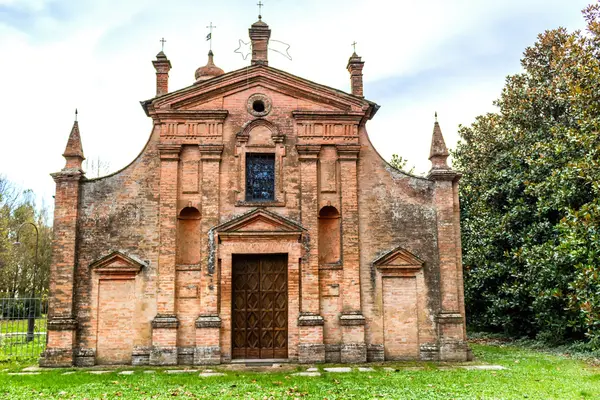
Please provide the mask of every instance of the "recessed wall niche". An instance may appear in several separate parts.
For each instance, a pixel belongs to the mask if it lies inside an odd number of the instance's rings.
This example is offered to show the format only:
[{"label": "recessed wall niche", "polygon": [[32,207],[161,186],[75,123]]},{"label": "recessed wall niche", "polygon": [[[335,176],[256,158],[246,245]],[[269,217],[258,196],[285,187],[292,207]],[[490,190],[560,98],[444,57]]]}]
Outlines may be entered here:
[{"label": "recessed wall niche", "polygon": [[319,213],[319,264],[330,264],[340,262],[340,215],[338,210],[332,206],[324,206]]},{"label": "recessed wall niche", "polygon": [[180,211],[178,218],[177,256],[177,264],[186,265],[200,264],[200,228],[201,216],[199,211],[194,207],[185,207]]}]

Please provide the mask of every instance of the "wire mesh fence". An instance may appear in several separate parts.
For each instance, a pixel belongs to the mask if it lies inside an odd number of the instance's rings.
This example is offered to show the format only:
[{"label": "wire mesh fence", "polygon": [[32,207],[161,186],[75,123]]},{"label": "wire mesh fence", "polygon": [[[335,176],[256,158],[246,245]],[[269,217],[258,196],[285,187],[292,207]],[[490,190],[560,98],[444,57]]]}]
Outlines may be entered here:
[{"label": "wire mesh fence", "polygon": [[0,360],[10,359],[35,357],[39,356],[46,346],[47,300],[45,299],[33,297],[25,298],[0,298]]}]

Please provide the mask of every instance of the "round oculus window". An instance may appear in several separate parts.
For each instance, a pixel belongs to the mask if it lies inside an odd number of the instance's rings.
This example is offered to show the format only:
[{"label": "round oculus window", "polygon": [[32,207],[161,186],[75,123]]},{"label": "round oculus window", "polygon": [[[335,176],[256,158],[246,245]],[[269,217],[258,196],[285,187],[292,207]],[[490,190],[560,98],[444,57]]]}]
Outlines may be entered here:
[{"label": "round oculus window", "polygon": [[247,106],[248,112],[253,115],[257,117],[261,117],[266,115],[270,113],[271,109],[271,101],[266,95],[262,94],[254,94],[248,99]]}]

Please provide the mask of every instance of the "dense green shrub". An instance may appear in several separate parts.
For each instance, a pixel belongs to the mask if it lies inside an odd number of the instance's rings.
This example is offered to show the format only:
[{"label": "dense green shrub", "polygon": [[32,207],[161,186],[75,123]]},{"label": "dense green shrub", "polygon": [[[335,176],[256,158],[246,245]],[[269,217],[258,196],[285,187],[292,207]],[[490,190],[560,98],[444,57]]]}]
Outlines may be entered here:
[{"label": "dense green shrub", "polygon": [[594,346],[600,345],[600,80],[600,6],[596,3],[583,11],[588,27],[587,32],[569,32],[562,28],[544,32],[533,46],[526,49],[522,61],[523,73],[507,77],[505,86],[497,102],[498,112],[481,116],[469,127],[460,127],[461,140],[454,155],[454,167],[464,172],[460,190],[466,301],[469,324],[478,329],[500,331],[515,336],[529,336],[555,343],[586,338]]}]

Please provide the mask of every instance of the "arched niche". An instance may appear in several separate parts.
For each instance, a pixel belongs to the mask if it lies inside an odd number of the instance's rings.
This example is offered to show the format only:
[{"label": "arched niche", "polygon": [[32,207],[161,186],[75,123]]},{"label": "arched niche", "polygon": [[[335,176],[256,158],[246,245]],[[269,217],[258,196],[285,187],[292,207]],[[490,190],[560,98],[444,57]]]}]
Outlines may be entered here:
[{"label": "arched niche", "polygon": [[340,215],[338,210],[332,206],[324,206],[319,212],[318,224],[319,232],[319,264],[329,264],[338,263],[340,260],[340,249],[341,245],[340,228]]},{"label": "arched niche", "polygon": [[177,255],[177,264],[188,265],[200,264],[200,229],[201,215],[197,208],[193,207],[186,207],[181,210],[178,216]]}]

